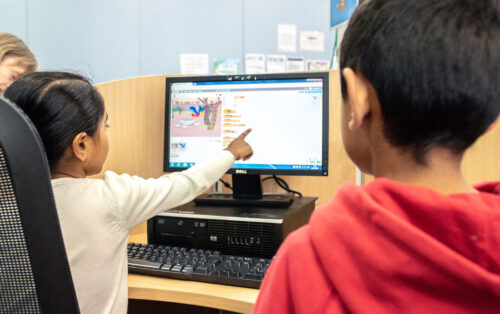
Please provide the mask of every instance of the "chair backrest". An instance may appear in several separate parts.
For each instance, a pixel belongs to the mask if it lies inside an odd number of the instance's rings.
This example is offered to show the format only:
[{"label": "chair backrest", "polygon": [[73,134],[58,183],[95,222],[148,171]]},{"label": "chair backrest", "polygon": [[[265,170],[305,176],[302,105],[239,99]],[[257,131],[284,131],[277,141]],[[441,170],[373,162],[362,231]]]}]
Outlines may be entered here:
[{"label": "chair backrest", "polygon": [[43,147],[38,134],[32,123],[17,106],[0,96],[0,313],[79,313],[77,300],[63,241],[52,190],[48,165]]}]

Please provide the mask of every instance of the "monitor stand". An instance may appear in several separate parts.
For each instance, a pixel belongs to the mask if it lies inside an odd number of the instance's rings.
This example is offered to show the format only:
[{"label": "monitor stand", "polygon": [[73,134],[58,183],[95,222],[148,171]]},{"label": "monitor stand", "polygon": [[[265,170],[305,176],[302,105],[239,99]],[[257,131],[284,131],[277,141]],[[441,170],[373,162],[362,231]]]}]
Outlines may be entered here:
[{"label": "monitor stand", "polygon": [[201,195],[194,200],[197,205],[238,206],[265,207],[286,207],[293,201],[293,193],[281,194],[263,194],[262,191],[260,176],[258,175],[254,175],[232,174],[233,189],[233,193],[214,193]]}]

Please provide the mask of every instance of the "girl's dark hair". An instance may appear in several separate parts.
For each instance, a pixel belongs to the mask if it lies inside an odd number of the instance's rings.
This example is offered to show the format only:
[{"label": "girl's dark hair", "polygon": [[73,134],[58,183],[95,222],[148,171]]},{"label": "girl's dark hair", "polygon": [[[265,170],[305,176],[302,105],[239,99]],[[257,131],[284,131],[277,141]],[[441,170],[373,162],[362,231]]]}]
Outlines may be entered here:
[{"label": "girl's dark hair", "polygon": [[[384,135],[393,145],[410,149],[418,162],[425,164],[426,153],[435,146],[445,147],[458,154],[463,153],[498,117],[500,110],[500,0],[370,0],[362,3],[352,16],[342,42],[340,56],[340,68],[352,68],[370,81],[379,97],[384,124]],[[346,83],[342,76],[341,81],[343,98],[347,97]]]},{"label": "girl's dark hair", "polygon": [[5,96],[18,105],[28,116],[34,124],[38,131],[44,144],[50,168],[52,171],[63,155],[66,149],[71,145],[76,135],[81,132],[85,132],[90,136],[94,136],[105,113],[104,102],[100,94],[87,78],[77,74],[62,72],[37,72],[22,77],[14,82],[5,92]]}]

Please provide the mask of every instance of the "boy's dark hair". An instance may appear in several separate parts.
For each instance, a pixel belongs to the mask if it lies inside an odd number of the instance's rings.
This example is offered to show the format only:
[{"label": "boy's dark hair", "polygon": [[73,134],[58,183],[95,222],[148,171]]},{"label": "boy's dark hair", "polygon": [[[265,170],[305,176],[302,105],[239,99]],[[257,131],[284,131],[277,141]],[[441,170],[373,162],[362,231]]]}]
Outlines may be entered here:
[{"label": "boy's dark hair", "polygon": [[[447,148],[458,154],[462,153],[493,123],[500,113],[500,0],[368,0],[361,4],[352,16],[342,42],[340,54],[340,69],[351,68],[368,79],[374,87],[380,101],[384,125],[384,134],[392,145],[411,149],[416,161],[425,164],[426,153],[432,148],[438,146]],[[342,97],[347,97],[345,80],[341,77]]]},{"label": "boy's dark hair", "polygon": [[28,116],[35,125],[45,147],[50,168],[53,170],[67,148],[71,145],[73,140],[78,133],[85,132],[90,136],[94,136],[105,113],[104,102],[102,97],[89,80],[80,75],[66,72],[37,72],[22,77],[14,82],[5,92],[5,96],[18,105]]}]

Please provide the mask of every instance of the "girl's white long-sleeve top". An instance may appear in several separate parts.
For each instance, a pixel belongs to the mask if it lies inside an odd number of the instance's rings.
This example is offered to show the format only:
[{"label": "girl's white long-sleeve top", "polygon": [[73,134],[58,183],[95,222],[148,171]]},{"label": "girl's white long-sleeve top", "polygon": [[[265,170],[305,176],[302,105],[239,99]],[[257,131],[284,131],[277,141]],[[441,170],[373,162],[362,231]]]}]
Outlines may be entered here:
[{"label": "girl's white long-sleeve top", "polygon": [[127,268],[127,244],[129,232],[139,224],[161,212],[188,202],[213,185],[234,163],[234,157],[229,151],[222,151],[208,160],[182,172],[168,174],[156,179],[145,179],[125,174],[121,175],[111,172],[105,172],[103,179],[79,178],[62,178],[51,180],[65,246],[80,308],[82,313],[126,313],[128,301]]}]

